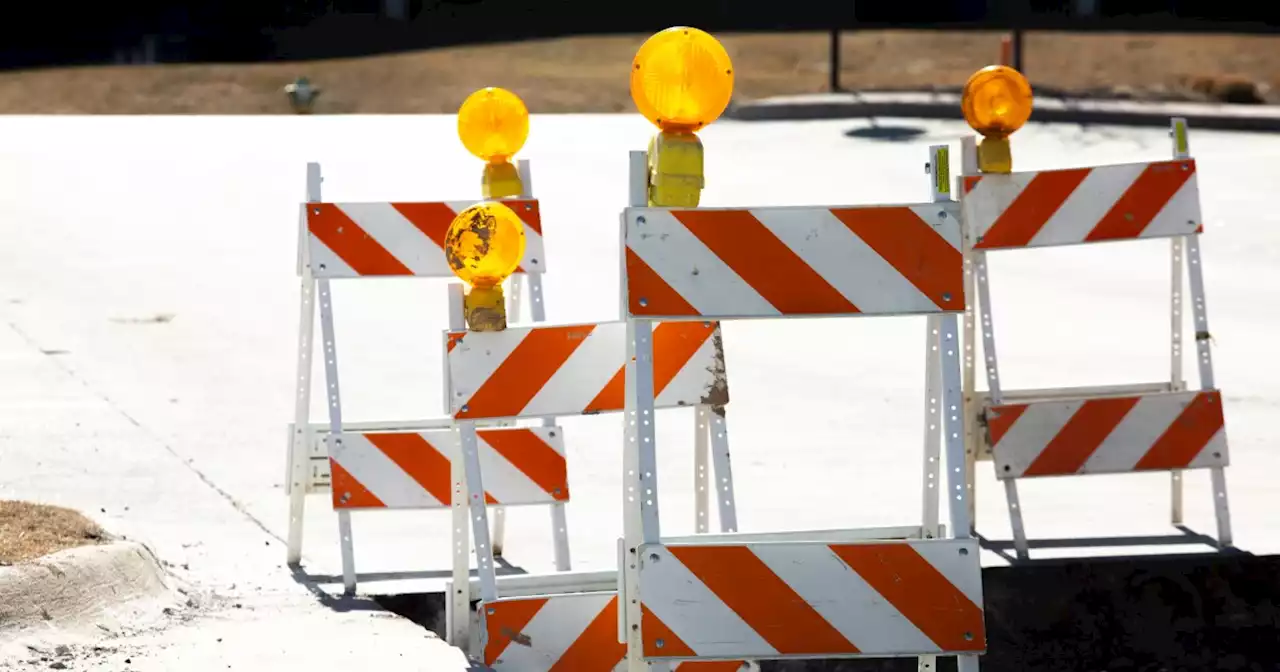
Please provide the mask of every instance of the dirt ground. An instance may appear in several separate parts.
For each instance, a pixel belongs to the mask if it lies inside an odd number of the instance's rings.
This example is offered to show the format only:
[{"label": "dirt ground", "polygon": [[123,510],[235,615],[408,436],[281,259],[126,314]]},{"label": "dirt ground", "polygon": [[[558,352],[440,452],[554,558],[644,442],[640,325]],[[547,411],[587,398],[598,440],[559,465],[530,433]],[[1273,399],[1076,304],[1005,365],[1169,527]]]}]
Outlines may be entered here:
[{"label": "dirt ground", "polygon": [[[304,75],[322,90],[315,113],[453,113],[467,94],[484,85],[504,86],[518,93],[534,112],[631,112],[627,70],[645,35],[573,38],[451,48],[358,59],[250,65],[178,65],[120,66],[0,73],[0,113],[259,114],[290,113],[282,86]],[[1061,90],[1077,95],[1175,99],[1271,99],[1270,87],[1280,85],[1280,36],[1028,33],[1024,41],[1024,72],[1041,91]],[[841,81],[845,89],[958,89],[972,72],[999,59],[999,33],[878,31],[847,33],[843,35]],[[826,91],[828,76],[828,36],[822,33],[720,34],[735,64],[738,99]]]},{"label": "dirt ground", "polygon": [[11,565],[69,548],[99,543],[105,540],[105,534],[97,525],[76,511],[60,507],[17,501],[0,501],[0,566]]}]

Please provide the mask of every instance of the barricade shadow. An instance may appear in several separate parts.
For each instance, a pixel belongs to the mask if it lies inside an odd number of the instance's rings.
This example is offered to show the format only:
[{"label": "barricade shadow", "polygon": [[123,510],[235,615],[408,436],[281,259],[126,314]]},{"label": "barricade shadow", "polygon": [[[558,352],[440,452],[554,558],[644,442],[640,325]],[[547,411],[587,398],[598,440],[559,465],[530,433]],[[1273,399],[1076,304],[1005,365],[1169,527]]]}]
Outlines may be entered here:
[{"label": "barricade shadow", "polygon": [[[1179,534],[1105,537],[1087,537],[1056,539],[1028,539],[1028,549],[1078,549],[1127,547],[1205,545],[1217,554],[1249,554],[1233,546],[1223,546],[1215,537],[1197,532],[1184,525],[1176,525]],[[992,552],[1011,565],[1024,565],[1042,562],[1054,562],[1066,560],[1079,560],[1085,558],[1050,558],[1019,560],[1014,553],[1014,540],[989,539],[980,534],[975,534],[982,549]],[[1120,559],[1144,557],[1153,555],[1149,553],[1135,552],[1127,554],[1106,555],[1110,559]],[[1198,552],[1160,555],[1200,555]]]},{"label": "barricade shadow", "polygon": [[[417,622],[421,621],[405,614],[406,610],[413,611],[424,610],[432,614],[443,613],[444,595],[442,589],[431,591],[396,594],[380,594],[375,590],[355,595],[346,595],[341,592],[342,576],[329,574],[309,574],[302,566],[289,566],[291,576],[295,582],[307,589],[320,604],[337,612],[368,611],[392,611]],[[452,578],[452,570],[435,570],[357,573],[358,584],[387,581],[440,580]],[[526,569],[511,564],[501,557],[494,558],[497,576],[528,574]],[[472,578],[477,577],[477,571],[473,568],[469,573]],[[327,590],[324,586],[338,586],[336,591]]]}]

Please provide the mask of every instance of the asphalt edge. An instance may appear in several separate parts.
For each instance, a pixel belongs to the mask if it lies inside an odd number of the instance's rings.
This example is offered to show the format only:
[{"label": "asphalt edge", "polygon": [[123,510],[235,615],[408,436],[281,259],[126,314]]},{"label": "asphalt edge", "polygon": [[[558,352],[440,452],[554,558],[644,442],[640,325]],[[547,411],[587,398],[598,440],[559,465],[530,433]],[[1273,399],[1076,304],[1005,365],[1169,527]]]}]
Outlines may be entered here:
[{"label": "asphalt edge", "polygon": [[[764,101],[746,101],[732,105],[726,112],[725,118],[743,121],[790,121],[882,117],[958,120],[963,119],[959,105],[949,101],[926,102],[922,101],[854,101],[842,100],[787,103]],[[1280,132],[1280,115],[1256,115],[1171,112],[1163,107],[1154,105],[1147,109],[1116,110],[1077,108],[1035,108],[1030,119],[1034,122],[1153,127],[1168,127],[1171,116],[1185,117],[1190,127],[1200,130],[1216,130],[1258,132]]]},{"label": "asphalt edge", "polygon": [[175,587],[154,553],[143,544],[132,541],[113,541],[105,544],[72,548],[47,555],[32,561],[0,568],[0,633],[8,634],[29,629],[71,626],[93,620],[115,608],[143,598],[160,598],[173,594]]}]

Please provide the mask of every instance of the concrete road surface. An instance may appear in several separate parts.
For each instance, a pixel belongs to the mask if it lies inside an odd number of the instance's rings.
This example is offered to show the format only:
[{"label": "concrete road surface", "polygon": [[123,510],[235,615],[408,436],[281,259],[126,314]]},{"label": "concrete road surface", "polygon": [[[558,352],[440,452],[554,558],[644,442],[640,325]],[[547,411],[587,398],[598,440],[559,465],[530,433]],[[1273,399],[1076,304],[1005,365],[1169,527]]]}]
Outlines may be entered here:
[{"label": "concrete road surface", "polygon": [[[210,605],[167,630],[107,634],[105,642],[138,669],[225,669],[228,664],[269,661],[273,669],[340,669],[369,649],[410,657],[431,670],[465,669],[462,657],[403,621],[329,610],[285,569],[285,425],[291,421],[298,292],[294,261],[305,161],[322,162],[325,200],[461,200],[477,197],[480,163],[463,152],[449,116],[288,118],[3,118],[0,129],[0,495],[79,507],[116,532],[147,542]],[[923,317],[899,319],[733,323],[725,327],[740,527],[745,531],[909,524],[920,517]],[[1280,211],[1273,205],[1280,137],[1192,131],[1206,221],[1203,247],[1218,386],[1224,390],[1232,460],[1228,479],[1238,547],[1261,554],[1280,550],[1274,478],[1280,468],[1274,424],[1280,413],[1276,334],[1280,327]],[[1006,388],[1158,381],[1168,376],[1168,243],[1156,241],[991,255],[991,278]],[[874,131],[868,122],[720,123],[706,131],[706,205],[826,205],[925,201],[927,145],[956,142],[968,129],[957,123],[882,119]],[[547,309],[553,323],[617,319],[618,213],[627,196],[627,150],[643,147],[653,129],[638,116],[537,116],[522,157],[531,159],[548,244]],[[446,326],[444,283],[427,280],[335,282],[338,352],[347,421],[431,418],[441,412],[439,331]],[[1036,480],[1021,487],[1027,526],[1032,538],[1171,535],[1167,475]],[[620,425],[617,416],[566,419],[572,494],[568,515],[575,569],[610,568],[620,527]],[[1170,144],[1163,131],[1031,125],[1013,139],[1019,170],[1167,159]],[[447,513],[357,513],[354,534],[359,571],[448,570]],[[693,532],[690,412],[659,414],[663,533]],[[527,571],[550,571],[549,513],[537,508],[509,512],[507,557]],[[314,575],[339,574],[336,520],[323,496],[313,496],[306,519],[305,571]],[[1011,537],[1003,499],[985,463],[979,471],[978,531],[991,540]],[[1188,476],[1186,526],[1195,533],[1214,533],[1207,472]],[[1184,544],[1140,547],[1137,552],[1205,550]],[[917,134],[902,141],[882,139],[897,127]],[[1074,554],[1135,552],[1120,547]]]}]

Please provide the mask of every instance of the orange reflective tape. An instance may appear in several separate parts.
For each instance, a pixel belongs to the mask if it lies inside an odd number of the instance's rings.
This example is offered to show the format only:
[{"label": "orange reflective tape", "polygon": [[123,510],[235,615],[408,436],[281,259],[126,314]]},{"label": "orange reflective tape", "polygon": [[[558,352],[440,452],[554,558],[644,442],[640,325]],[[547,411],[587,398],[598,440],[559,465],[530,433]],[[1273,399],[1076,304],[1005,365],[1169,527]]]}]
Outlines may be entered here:
[{"label": "orange reflective tape", "polygon": [[941,309],[963,310],[963,255],[908,207],[831,209],[833,215]]},{"label": "orange reflective tape", "polygon": [[1186,468],[1225,425],[1220,392],[1216,391],[1199,392],[1135,465],[1135,470],[1164,470]]},{"label": "orange reflective tape", "polygon": [[633,315],[697,316],[701,313],[628,247],[625,260],[629,311]]},{"label": "orange reflective tape", "polygon": [[993,446],[998,443],[1018,419],[1027,410],[1027,405],[1022,404],[991,407],[987,415],[987,421],[990,437],[990,442]]},{"label": "orange reflective tape", "polygon": [[436,202],[434,203],[392,203],[392,207],[409,221],[438,247],[443,250],[448,229],[457,214],[447,204]]},{"label": "orange reflective tape", "polygon": [[1085,400],[1081,405],[1036,457],[1024,472],[1025,476],[1065,475],[1077,473],[1090,457],[1138,402],[1140,397],[1118,397]]},{"label": "orange reflective tape", "polygon": [[376,508],[385,508],[385,504],[335,461],[330,458],[331,488],[333,509]]},{"label": "orange reflective tape", "polygon": [[966,194],[972,191],[983,178],[979,174],[974,176],[964,176],[962,181],[964,192]]},{"label": "orange reflective tape", "polygon": [[532,598],[508,602],[486,604],[482,602],[479,608],[483,610],[487,637],[484,653],[485,664],[492,666],[498,659],[510,643],[525,646],[529,645],[523,631],[546,602],[547,598]]},{"label": "orange reflective tape", "polygon": [[582,633],[547,671],[550,672],[611,672],[622,661],[626,654],[626,644],[617,642],[618,626],[618,599],[615,595],[596,616]]},{"label": "orange reflective tape", "polygon": [[477,435],[506,460],[557,501],[567,501],[569,497],[566,460],[530,428],[480,430]]},{"label": "orange reflective tape", "polygon": [[541,226],[539,201],[528,199],[521,199],[517,200],[503,200],[502,202],[515,212],[526,226],[541,235],[542,231]]},{"label": "orange reflective tape", "polygon": [[783,314],[813,314],[858,313],[859,309],[747,210],[674,210],[670,213],[736,274],[778,311]]},{"label": "orange reflective tape", "polygon": [[[713,333],[718,323],[712,322],[660,322],[653,328],[654,372],[654,397],[660,395]],[[615,374],[599,393],[584,409],[584,413],[597,413],[623,410],[624,406],[625,364]]]},{"label": "orange reflective tape", "polygon": [[985,648],[983,611],[913,548],[907,543],[892,544],[862,544],[830,545],[831,550],[868,584],[933,642],[944,651],[977,651]]},{"label": "orange reflective tape", "polygon": [[528,404],[577,349],[594,329],[596,325],[575,325],[571,326],[533,328],[472,396],[466,401],[465,408],[454,416],[460,419],[518,416]]},{"label": "orange reflective tape", "polygon": [[1195,172],[1194,160],[1184,159],[1149,164],[1084,239],[1090,241],[1129,239],[1138,237],[1168,202]]},{"label": "orange reflective tape", "polygon": [[848,640],[746,546],[674,546],[667,549],[719,599],[771,646],[782,655],[858,653],[858,648]]},{"label": "orange reflective tape", "polygon": [[975,244],[975,249],[1019,247],[1026,246],[1088,175],[1091,168],[1046,171],[1036,174],[1027,185]]},{"label": "orange reflective tape", "polygon": [[408,475],[441,504],[447,506],[451,504],[451,469],[449,459],[421,435],[414,433],[368,433],[363,435],[367,440]]},{"label": "orange reflective tape", "polygon": [[312,203],[306,205],[308,228],[311,233],[359,275],[411,275],[413,273],[334,204]]}]

